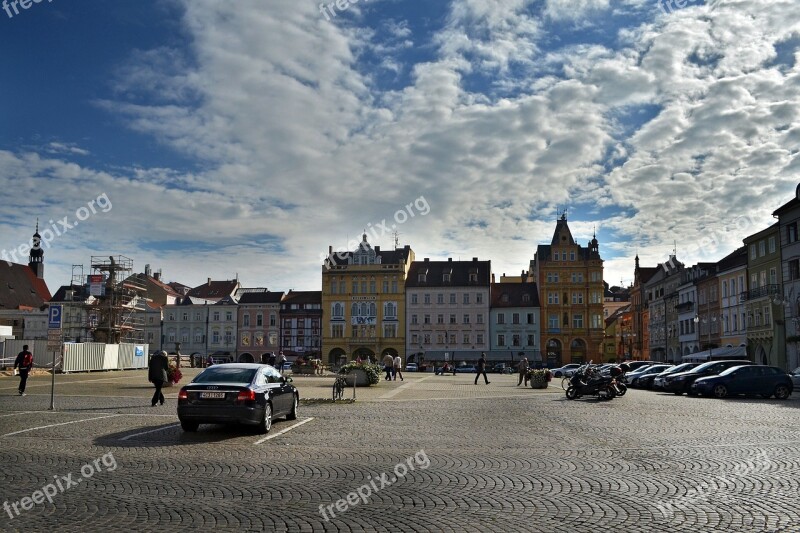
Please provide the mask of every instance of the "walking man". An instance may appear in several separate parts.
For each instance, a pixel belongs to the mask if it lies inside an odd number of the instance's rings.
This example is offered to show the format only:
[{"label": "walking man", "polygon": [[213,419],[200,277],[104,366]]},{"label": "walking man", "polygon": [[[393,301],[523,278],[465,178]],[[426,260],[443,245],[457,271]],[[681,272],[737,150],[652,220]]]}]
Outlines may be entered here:
[{"label": "walking man", "polygon": [[398,374],[400,375],[401,381],[404,381],[401,370],[402,370],[402,362],[401,357],[398,355],[394,357],[393,361],[394,373],[393,371],[394,376],[394,380],[396,380]]},{"label": "walking man", "polygon": [[33,365],[33,355],[28,349],[28,345],[24,345],[22,350],[15,359],[14,369],[19,368],[20,381],[19,388],[19,396],[26,396],[25,390],[29,373]]},{"label": "walking man", "polygon": [[522,383],[524,378],[526,388],[528,384],[528,370],[529,366],[527,358],[523,357],[523,358],[520,362],[518,367],[519,371],[519,375],[518,386]]},{"label": "walking man", "polygon": [[283,351],[280,351],[278,361],[280,365],[279,369],[281,373],[284,372],[284,368],[285,364],[287,361],[287,359]]},{"label": "walking man", "polygon": [[476,376],[474,384],[477,385],[478,379],[480,376],[482,374],[487,385],[490,384],[486,372],[486,359],[485,352],[482,352],[479,360],[478,361]]},{"label": "walking man", "polygon": [[151,406],[155,407],[158,401],[162,405],[166,402],[161,389],[168,380],[168,359],[165,351],[157,351],[150,359],[148,367],[148,375],[149,381],[153,383],[155,387],[155,391],[151,401]]},{"label": "walking man", "polygon": [[383,359],[384,369],[386,373],[385,380],[392,380],[392,373],[394,361],[391,355],[387,354]]}]

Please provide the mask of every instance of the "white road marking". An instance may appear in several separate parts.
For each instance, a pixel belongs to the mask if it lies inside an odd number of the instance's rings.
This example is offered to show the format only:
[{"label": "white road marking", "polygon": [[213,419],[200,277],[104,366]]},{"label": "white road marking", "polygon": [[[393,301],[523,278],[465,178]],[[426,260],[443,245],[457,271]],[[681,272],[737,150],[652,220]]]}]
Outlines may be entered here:
[{"label": "white road marking", "polygon": [[[90,383],[108,381],[126,379],[131,379],[131,376],[123,376],[125,377],[103,378],[88,380],[78,380],[74,381],[70,380],[61,380],[57,377],[56,385],[58,386],[76,383]],[[51,387],[51,383],[49,381],[46,383],[35,383],[28,381],[26,388],[39,387]],[[18,390],[18,386],[14,387],[6,387],[0,388],[0,390]],[[50,377],[49,375],[41,377]],[[60,373],[59,376],[63,376]]]},{"label": "white road marking", "polygon": [[15,416],[18,415],[30,413],[34,413],[36,411],[27,411],[23,412],[18,412],[1,415],[0,416],[1,417]]},{"label": "white road marking", "polygon": [[79,420],[48,425],[35,427],[1,435],[0,438],[37,430],[77,423],[110,418],[118,416],[117,414],[87,419],[83,419]]},{"label": "white road marking", "polygon": [[151,430],[130,435],[124,437],[119,440],[125,441],[135,437],[164,430],[167,429],[179,426],[181,424],[173,424],[171,425]]},{"label": "white road marking", "polygon": [[387,399],[391,398],[395,396],[401,392],[409,388],[414,384],[423,382],[434,377],[435,376],[431,375],[418,380],[412,381],[407,382],[379,397],[379,399]]},{"label": "white road marking", "polygon": [[315,418],[310,417],[291,426],[276,433],[270,435],[261,439],[254,444],[258,445],[266,441],[279,436],[293,429],[313,420]]}]

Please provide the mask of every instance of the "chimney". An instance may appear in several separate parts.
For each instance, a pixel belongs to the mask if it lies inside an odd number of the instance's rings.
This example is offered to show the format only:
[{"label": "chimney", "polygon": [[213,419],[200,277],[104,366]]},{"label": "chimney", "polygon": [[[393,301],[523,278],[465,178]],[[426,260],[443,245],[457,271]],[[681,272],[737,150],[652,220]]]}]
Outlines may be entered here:
[{"label": "chimney", "polygon": [[452,258],[448,258],[448,262],[452,262]]},{"label": "chimney", "polygon": [[429,258],[424,258],[424,262],[429,262]]},{"label": "chimney", "polygon": [[152,276],[152,273],[150,264],[146,264],[145,267],[145,276],[150,277]]},{"label": "chimney", "polygon": [[155,280],[160,281],[161,276],[161,272],[159,271],[155,273],[153,277],[154,277]]},{"label": "chimney", "polygon": [[332,245],[329,245],[328,256],[332,255],[333,252]]},{"label": "chimney", "polygon": [[208,286],[211,286],[211,278],[209,277],[208,276],[207,281]]},{"label": "chimney", "polygon": [[491,275],[491,279],[492,283],[495,283],[495,275],[493,272]]},{"label": "chimney", "polygon": [[478,258],[477,257],[473,257],[473,262],[477,262],[478,260]]}]

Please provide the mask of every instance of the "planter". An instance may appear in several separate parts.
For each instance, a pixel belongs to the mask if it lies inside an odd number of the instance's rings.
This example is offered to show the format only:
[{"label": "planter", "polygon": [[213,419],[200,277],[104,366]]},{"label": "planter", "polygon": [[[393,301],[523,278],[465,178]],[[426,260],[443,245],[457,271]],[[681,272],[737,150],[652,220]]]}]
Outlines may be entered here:
[{"label": "planter", "polygon": [[547,388],[549,384],[547,380],[541,381],[536,381],[532,380],[530,381],[531,385],[531,388],[538,389],[542,389]]},{"label": "planter", "polygon": [[348,386],[353,386],[355,380],[357,380],[356,386],[370,386],[370,384],[365,371],[360,369],[354,369],[345,375],[345,379]]},{"label": "planter", "polygon": [[298,374],[305,375],[313,375],[316,371],[316,369],[311,365],[299,365],[297,372]]}]

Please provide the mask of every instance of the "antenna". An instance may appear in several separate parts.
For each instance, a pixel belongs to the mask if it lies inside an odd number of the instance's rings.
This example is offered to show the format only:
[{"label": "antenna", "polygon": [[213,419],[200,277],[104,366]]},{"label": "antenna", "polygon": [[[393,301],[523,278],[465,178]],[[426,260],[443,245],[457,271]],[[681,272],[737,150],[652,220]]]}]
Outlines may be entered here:
[{"label": "antenna", "polygon": [[396,250],[399,246],[399,237],[400,233],[399,232],[395,230],[393,233],[394,241],[394,247]]}]

